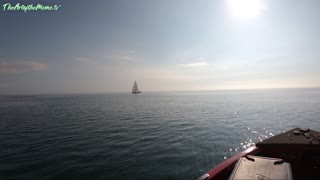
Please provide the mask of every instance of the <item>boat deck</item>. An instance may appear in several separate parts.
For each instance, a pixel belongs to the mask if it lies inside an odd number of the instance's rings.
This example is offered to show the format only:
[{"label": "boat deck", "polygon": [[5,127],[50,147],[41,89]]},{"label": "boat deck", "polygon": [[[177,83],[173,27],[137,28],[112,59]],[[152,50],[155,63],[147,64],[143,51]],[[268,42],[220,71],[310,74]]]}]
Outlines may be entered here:
[{"label": "boat deck", "polygon": [[213,180],[228,179],[237,161],[242,157],[247,155],[251,155],[274,158],[279,158],[291,164],[293,179],[320,179],[320,133],[313,130],[296,128],[283,133],[264,140],[261,142],[257,143],[255,147],[252,147],[228,159],[206,173],[201,177],[197,179],[202,180]]},{"label": "boat deck", "polygon": [[257,147],[277,146],[304,146],[304,147],[308,146],[312,146],[312,147],[316,146],[320,146],[320,133],[316,131],[308,129],[304,129],[296,128],[289,131],[283,133],[264,140],[263,141],[256,144]]}]

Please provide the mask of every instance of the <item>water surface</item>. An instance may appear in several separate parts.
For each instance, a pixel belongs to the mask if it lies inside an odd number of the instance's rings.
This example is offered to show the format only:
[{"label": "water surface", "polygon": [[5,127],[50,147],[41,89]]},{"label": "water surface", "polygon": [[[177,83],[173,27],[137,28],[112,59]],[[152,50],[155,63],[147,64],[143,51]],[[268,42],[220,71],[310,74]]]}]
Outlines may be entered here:
[{"label": "water surface", "polygon": [[0,96],[0,179],[131,179],[194,179],[221,162],[225,159],[261,140],[294,127],[308,127],[320,131],[320,89],[282,89],[280,90],[259,90],[196,92],[176,92],[144,93],[135,95],[124,93],[69,95]]}]

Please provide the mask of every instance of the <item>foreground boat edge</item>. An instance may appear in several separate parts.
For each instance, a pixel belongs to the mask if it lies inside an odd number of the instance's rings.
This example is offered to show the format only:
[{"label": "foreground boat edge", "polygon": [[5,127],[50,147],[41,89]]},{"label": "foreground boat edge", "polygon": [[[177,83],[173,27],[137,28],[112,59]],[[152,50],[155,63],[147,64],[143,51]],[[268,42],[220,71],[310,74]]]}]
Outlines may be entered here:
[{"label": "foreground boat edge", "polygon": [[[294,148],[295,153],[294,158],[299,158],[294,160],[292,157],[286,158],[289,161],[293,161],[294,165],[298,162],[303,162],[302,155],[308,154],[311,150],[314,154],[311,158],[315,158],[311,164],[314,163],[307,169],[304,168],[305,164],[300,164],[301,172],[297,173],[300,178],[308,179],[308,177],[303,176],[307,171],[307,175],[310,172],[309,178],[313,179],[312,176],[314,175],[320,179],[320,173],[317,173],[319,169],[320,165],[320,133],[314,130],[298,128],[295,128],[267,139],[262,142],[256,144],[256,146],[247,149],[239,153],[224,161],[197,179],[198,180],[213,180],[228,179],[229,176],[238,160],[242,157],[248,155],[264,154],[268,157],[273,157],[267,155],[277,152],[277,156],[287,153],[284,149],[290,149]],[[305,161],[310,161],[310,156],[306,158],[309,158]],[[297,139],[296,143],[293,138]],[[314,144],[313,140],[317,140]],[[280,140],[281,141],[275,141],[273,140]],[[311,139],[310,136],[314,136]],[[288,151],[292,153],[292,150]]]}]

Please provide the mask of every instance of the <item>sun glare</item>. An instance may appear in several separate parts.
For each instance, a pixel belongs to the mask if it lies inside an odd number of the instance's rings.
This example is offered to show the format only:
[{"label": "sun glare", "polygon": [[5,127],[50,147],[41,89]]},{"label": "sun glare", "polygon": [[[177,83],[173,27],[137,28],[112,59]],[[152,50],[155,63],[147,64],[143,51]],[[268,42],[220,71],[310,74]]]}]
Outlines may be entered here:
[{"label": "sun glare", "polygon": [[256,17],[261,14],[261,10],[262,11],[264,7],[263,6],[262,0],[227,0],[227,2],[228,6],[231,11],[232,15],[240,19],[248,19]]}]

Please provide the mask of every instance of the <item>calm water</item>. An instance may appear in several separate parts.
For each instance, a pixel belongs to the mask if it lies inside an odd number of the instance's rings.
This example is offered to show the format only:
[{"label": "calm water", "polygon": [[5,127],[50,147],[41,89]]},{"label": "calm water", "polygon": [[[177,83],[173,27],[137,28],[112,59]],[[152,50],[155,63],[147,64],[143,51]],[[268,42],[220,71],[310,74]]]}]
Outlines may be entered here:
[{"label": "calm water", "polygon": [[293,89],[289,90],[222,91],[209,92],[145,93],[135,95],[123,93],[90,95],[50,95],[28,96],[0,96],[0,179],[138,179],[194,179],[227,158],[265,138],[294,127],[309,127],[320,131],[320,89]]}]

